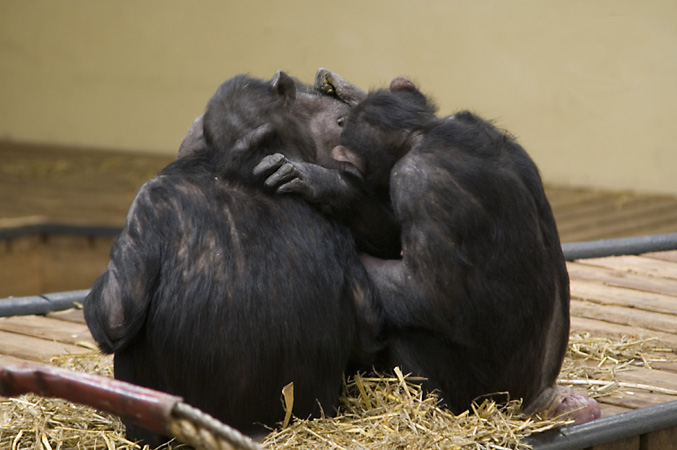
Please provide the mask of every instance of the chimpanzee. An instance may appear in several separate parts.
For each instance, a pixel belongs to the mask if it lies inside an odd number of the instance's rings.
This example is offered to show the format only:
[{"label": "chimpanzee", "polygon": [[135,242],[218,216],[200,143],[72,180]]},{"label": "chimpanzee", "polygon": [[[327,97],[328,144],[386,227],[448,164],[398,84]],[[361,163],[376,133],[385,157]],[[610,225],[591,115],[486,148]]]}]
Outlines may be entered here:
[{"label": "chimpanzee", "polygon": [[[337,74],[321,67],[316,73],[314,86],[309,86],[294,79],[296,87],[296,98],[292,105],[294,114],[308,123],[317,148],[317,163],[327,166],[336,166],[336,161],[332,159],[331,150],[337,144],[343,123],[351,108],[365,98],[367,93],[363,91]],[[199,115],[193,122],[179,148],[177,157],[180,158],[202,150],[206,146],[203,130],[203,115]]]},{"label": "chimpanzee", "polygon": [[[332,170],[337,168],[350,169],[351,165],[335,160],[332,156],[332,150],[337,143],[344,122],[351,108],[365,98],[367,94],[335,73],[321,67],[317,72],[313,89],[302,83],[296,82],[296,99],[293,105],[295,115],[308,123],[317,148],[315,160],[301,160],[279,153],[267,156],[253,171],[257,176],[273,174],[266,182],[270,186],[276,187],[279,192],[299,193],[318,207],[352,229],[358,249],[379,257],[388,258],[398,257],[400,250],[399,227],[390,207],[380,199],[374,197],[371,192],[365,189],[363,183],[348,170]],[[206,145],[203,130],[203,116],[199,116],[192,124],[179,149],[178,159],[203,149]],[[326,183],[319,183],[312,192],[301,192],[308,187],[300,181],[301,176],[326,179]],[[289,186],[282,186],[282,180],[294,177]],[[299,173],[305,170],[313,173],[304,176]]]},{"label": "chimpanzee", "polygon": [[[295,81],[281,71],[269,82],[242,75],[224,81],[210,101],[204,115],[204,146],[180,157],[140,189],[130,209],[123,232],[114,242],[108,267],[96,281],[84,304],[85,319],[102,351],[114,354],[115,378],[182,396],[189,403],[248,434],[260,434],[264,425],[273,425],[282,419],[281,387],[294,382],[294,413],[299,417],[333,412],[348,358],[362,358],[378,346],[371,338],[378,334],[378,308],[368,276],[358,257],[350,231],[296,196],[275,196],[251,170],[263,157],[278,152],[297,160],[316,161],[316,144],[304,113]],[[128,423],[127,436],[155,445],[165,440]],[[321,107],[317,112],[331,118],[335,110]]]},{"label": "chimpanzee", "polygon": [[[569,280],[553,215],[542,185],[538,169],[526,152],[513,138],[468,110],[438,120],[435,105],[408,80],[398,77],[388,90],[375,91],[353,109],[343,129],[340,144],[332,151],[336,159],[350,163],[372,192],[384,202],[391,202],[402,231],[402,259],[378,259],[367,254],[361,257],[378,291],[389,343],[378,364],[386,370],[398,364],[405,371],[426,377],[426,390],[438,390],[445,404],[456,413],[468,408],[473,400],[493,393],[506,392],[513,398],[522,398],[526,413],[550,409],[551,414],[569,412],[579,423],[600,416],[596,401],[554,385],[567,347],[569,324]],[[304,185],[297,193],[324,191],[327,179],[314,179],[306,169],[287,177],[269,176],[268,186]]]}]

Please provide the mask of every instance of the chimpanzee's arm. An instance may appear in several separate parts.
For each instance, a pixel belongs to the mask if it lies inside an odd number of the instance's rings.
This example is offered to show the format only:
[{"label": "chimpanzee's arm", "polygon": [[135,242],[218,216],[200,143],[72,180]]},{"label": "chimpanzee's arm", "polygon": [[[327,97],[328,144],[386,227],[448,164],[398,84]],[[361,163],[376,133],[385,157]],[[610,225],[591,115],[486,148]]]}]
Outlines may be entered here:
[{"label": "chimpanzee's arm", "polygon": [[103,352],[112,353],[124,347],[135,335],[143,324],[155,281],[159,270],[160,259],[158,237],[153,235],[157,220],[155,216],[155,207],[148,197],[148,186],[152,181],[143,186],[130,209],[125,227],[113,244],[107,269],[96,281],[84,302],[84,310],[85,318],[94,338]]},{"label": "chimpanzee's arm", "polygon": [[400,228],[388,201],[379,198],[365,187],[360,176],[348,170],[331,169],[312,163],[290,160],[280,153],[265,157],[254,170],[255,175],[267,176],[265,185],[274,189],[279,193],[300,195],[308,202],[314,205],[324,213],[335,218],[350,228],[360,249],[372,255],[384,258],[395,259],[400,257]]},{"label": "chimpanzee's arm", "polygon": [[423,327],[432,328],[437,320],[436,313],[437,309],[427,304],[428,300],[424,294],[424,289],[418,285],[417,278],[412,276],[411,272],[405,260],[385,260],[361,253],[360,258],[368,273],[370,278],[377,290],[381,308],[386,323],[402,328]]}]

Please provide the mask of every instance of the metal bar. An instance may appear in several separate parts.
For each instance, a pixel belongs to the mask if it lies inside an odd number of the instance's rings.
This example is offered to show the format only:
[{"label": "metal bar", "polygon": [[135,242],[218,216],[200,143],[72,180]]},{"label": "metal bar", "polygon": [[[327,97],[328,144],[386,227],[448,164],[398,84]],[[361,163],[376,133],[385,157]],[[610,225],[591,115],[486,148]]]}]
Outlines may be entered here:
[{"label": "metal bar", "polygon": [[[677,233],[670,234],[652,235],[645,236],[615,239],[567,243],[562,243],[562,249],[566,260],[571,261],[577,259],[581,259],[623,255],[672,250],[677,250]],[[0,229],[0,240],[38,234],[50,234],[100,236],[116,236],[123,230],[119,227],[109,226],[93,226],[71,225],[51,223],[43,223],[5,229]]]},{"label": "metal bar", "polygon": [[615,415],[579,425],[562,428],[527,438],[527,443],[533,446],[534,450],[568,450],[581,449],[603,444],[610,443],[634,436],[639,436],[660,430],[677,426],[677,401],[672,401]]},{"label": "metal bar", "polygon": [[650,252],[673,250],[677,249],[677,233],[669,234],[654,235],[626,238],[593,241],[562,244],[562,249],[566,260],[571,261],[578,259],[582,259],[613,256],[628,255],[633,255]]},{"label": "metal bar", "polygon": [[39,223],[10,228],[0,229],[0,240],[35,235],[48,235],[52,234],[84,236],[101,236],[112,237],[116,236],[122,231],[122,227],[108,226],[75,225],[52,223]]},{"label": "metal bar", "polygon": [[11,297],[0,299],[0,317],[5,317],[23,315],[44,315],[50,312],[59,311],[73,308],[82,304],[89,291],[90,290],[79,290],[34,296],[20,297]]}]

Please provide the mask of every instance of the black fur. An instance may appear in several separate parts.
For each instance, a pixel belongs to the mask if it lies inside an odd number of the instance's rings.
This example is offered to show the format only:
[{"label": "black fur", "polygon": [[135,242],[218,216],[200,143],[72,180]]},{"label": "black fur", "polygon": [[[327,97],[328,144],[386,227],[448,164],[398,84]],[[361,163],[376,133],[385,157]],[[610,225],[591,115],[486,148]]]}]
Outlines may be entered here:
[{"label": "black fur", "polygon": [[[333,414],[347,360],[371,350],[369,338],[377,334],[378,319],[356,310],[375,311],[367,273],[359,262],[349,230],[322,215],[298,197],[273,197],[260,178],[252,175],[252,168],[265,156],[280,151],[294,158],[314,161],[317,150],[307,124],[292,111],[296,97],[294,84],[279,74],[270,83],[240,75],[224,82],[210,102],[204,117],[205,148],[178,159],[141,188],[129,212],[125,227],[112,248],[109,267],[94,285],[84,304],[86,320],[94,337],[104,352],[115,353],[115,378],[180,395],[184,400],[247,433],[258,433],[264,425],[273,426],[282,419],[281,388],[291,381],[295,386],[294,413],[300,417],[321,413]],[[128,437],[154,445],[165,440],[127,422]]]},{"label": "black fur", "polygon": [[555,222],[536,166],[522,147],[510,136],[468,111],[438,120],[431,105],[418,91],[380,91],[372,93],[352,111],[341,136],[341,145],[361,161],[365,183],[375,192],[388,196],[402,230],[402,260],[380,260],[364,256],[365,264],[379,292],[390,343],[379,364],[384,370],[399,365],[405,371],[428,378],[426,389],[438,389],[446,405],[454,412],[462,412],[478,396],[507,391],[512,398],[523,398],[527,406],[554,383],[566,350],[569,322],[569,283]]}]

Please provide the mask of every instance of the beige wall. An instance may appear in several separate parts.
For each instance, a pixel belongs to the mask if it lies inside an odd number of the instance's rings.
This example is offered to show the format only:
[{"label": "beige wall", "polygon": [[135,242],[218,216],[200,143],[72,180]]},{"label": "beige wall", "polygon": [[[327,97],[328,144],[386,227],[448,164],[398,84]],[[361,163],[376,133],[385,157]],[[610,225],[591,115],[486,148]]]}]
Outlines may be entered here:
[{"label": "beige wall", "polygon": [[280,67],[309,82],[318,66],[328,67],[365,88],[383,86],[396,75],[407,74],[437,99],[442,114],[469,107],[512,131],[535,158],[547,182],[677,193],[677,150],[672,129],[677,120],[677,2],[673,0],[518,0],[441,0],[251,1],[41,0],[1,0],[0,5],[0,138],[174,153],[193,118],[199,114],[220,81],[241,71],[268,78]]}]

